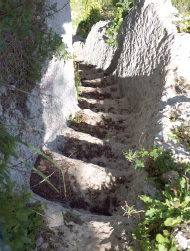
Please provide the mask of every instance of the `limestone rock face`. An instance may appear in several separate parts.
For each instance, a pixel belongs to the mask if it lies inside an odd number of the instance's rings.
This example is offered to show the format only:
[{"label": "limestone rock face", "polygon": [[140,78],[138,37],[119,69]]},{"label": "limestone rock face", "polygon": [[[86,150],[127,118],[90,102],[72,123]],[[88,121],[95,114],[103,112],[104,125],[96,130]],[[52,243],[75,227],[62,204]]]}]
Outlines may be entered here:
[{"label": "limestone rock face", "polygon": [[[117,84],[121,94],[125,100],[127,109],[134,112],[136,118],[130,122],[134,124],[134,147],[141,147],[142,145],[147,148],[156,140],[158,144],[163,145],[166,149],[170,149],[176,153],[176,157],[188,161],[190,154],[184,148],[184,146],[177,144],[167,136],[171,131],[172,127],[182,125],[184,120],[189,121],[190,107],[188,102],[190,93],[190,71],[187,69],[190,62],[190,34],[177,33],[177,29],[175,24],[177,10],[171,5],[171,1],[149,0],[138,0],[124,21],[121,29],[117,47],[113,48],[106,44],[105,29],[109,22],[100,22],[94,25],[86,41],[85,48],[85,62],[93,64],[104,69],[111,74],[112,81]],[[174,123],[170,122],[171,114],[176,112],[178,119]]]},{"label": "limestone rock face", "polygon": [[77,41],[73,43],[73,50],[74,60],[78,62],[83,61],[84,59],[84,43],[81,41]]},{"label": "limestone rock face", "polygon": [[[144,147],[149,150],[154,141],[165,149],[172,150],[175,155],[176,161],[182,160],[189,163],[190,154],[184,145],[176,143],[176,141],[168,137],[172,128],[190,124],[190,107],[189,103],[190,99],[190,72],[188,68],[190,64],[190,34],[177,33],[177,29],[175,24],[177,10],[171,6],[171,0],[137,0],[135,5],[124,21],[121,29],[117,47],[113,49],[106,44],[105,39],[105,30],[108,23],[102,22],[97,23],[92,29],[87,39],[85,46],[85,62],[93,64],[103,68],[109,73],[113,83],[118,86],[121,95],[125,101],[125,105],[129,112],[133,112],[133,118],[128,120],[129,126],[133,126],[133,134],[132,139],[133,145],[133,149],[138,149]],[[136,178],[134,178],[129,187],[126,196],[127,201],[131,201],[144,191],[143,176],[137,173]],[[175,122],[171,121],[171,114],[175,114]],[[167,178],[170,179],[174,176],[170,173]]]},{"label": "limestone rock face", "polygon": [[176,171],[170,170],[170,171],[163,173],[161,177],[162,182],[166,184],[176,184],[176,180],[178,176],[178,172]]},{"label": "limestone rock face", "polygon": [[[67,125],[67,121],[70,114],[74,114],[77,104],[77,98],[74,80],[73,60],[69,60],[65,65],[62,59],[55,62],[55,57],[51,60],[48,59],[42,70],[43,74],[41,82],[36,84],[36,86],[32,91],[33,96],[29,96],[26,105],[25,111],[18,110],[15,102],[11,101],[7,95],[7,89],[1,86],[0,99],[1,99],[0,112],[1,120],[7,125],[11,134],[39,149],[43,147],[52,151],[56,151],[57,144],[56,141],[56,135],[60,135]],[[57,9],[62,9],[51,19],[47,19],[47,23],[50,28],[61,36],[67,50],[72,54],[72,31],[70,7],[67,0],[57,0]],[[11,177],[19,184],[29,187],[31,169],[19,163],[18,168],[11,169]],[[29,164],[34,165],[37,155],[33,155],[34,151],[20,144],[17,147],[18,156],[26,160]],[[12,160],[13,166],[18,164],[15,160]],[[5,102],[7,98],[9,106],[8,108]],[[49,7],[51,1],[45,2]],[[65,8],[62,8],[64,4],[67,4]]]},{"label": "limestone rock face", "polygon": [[90,64],[95,65],[103,69],[107,69],[109,66],[114,54],[115,50],[115,48],[108,45],[108,38],[106,34],[106,30],[109,26],[112,23],[109,21],[100,21],[92,27],[92,29],[88,36],[86,40],[84,51],[84,61]]}]

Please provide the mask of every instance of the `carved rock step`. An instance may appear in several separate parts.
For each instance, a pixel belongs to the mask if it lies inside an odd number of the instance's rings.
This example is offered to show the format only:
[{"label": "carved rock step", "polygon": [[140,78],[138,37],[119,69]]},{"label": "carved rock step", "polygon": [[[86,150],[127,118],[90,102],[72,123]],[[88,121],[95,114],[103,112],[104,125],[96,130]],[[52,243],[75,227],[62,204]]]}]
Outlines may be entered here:
[{"label": "carved rock step", "polygon": [[78,71],[80,75],[89,75],[97,73],[106,73],[100,68],[95,67],[97,66],[92,67],[94,66],[90,66],[93,68],[87,68],[89,67],[88,65],[86,70],[85,68],[86,67],[80,64],[78,67]]},{"label": "carved rock step", "polygon": [[65,197],[64,184],[61,175],[61,171],[57,168],[48,160],[43,157],[39,157],[35,167],[49,177],[50,182],[61,192],[59,194],[51,188],[46,182],[42,182],[43,179],[34,172],[31,176],[31,187],[33,191],[45,198],[55,201],[59,200],[71,207],[90,211],[91,213],[110,216],[118,210],[120,211],[120,206],[124,204],[126,189],[132,179],[132,173],[122,172],[102,167],[88,163],[88,164],[78,160],[74,160],[58,154],[53,154],[51,157],[58,163],[64,174],[64,178],[66,187],[66,195]]},{"label": "carved rock step", "polygon": [[74,130],[77,131],[87,133],[93,136],[97,137],[101,139],[113,139],[117,142],[119,142],[123,144],[130,144],[132,140],[133,135],[132,131],[128,126],[128,119],[132,116],[128,115],[121,115],[109,113],[101,113],[103,112],[96,113],[88,109],[84,109],[77,112],[75,118],[72,122],[70,127]]},{"label": "carved rock step", "polygon": [[103,87],[105,88],[101,87],[82,87],[78,88],[82,91],[82,97],[97,99],[101,99],[100,100],[108,98],[120,98],[120,94],[117,87],[119,86],[111,85],[113,86]]},{"label": "carved rock step", "polygon": [[104,87],[112,85],[110,84],[110,80],[109,77],[104,77],[102,78],[98,78],[91,80],[82,80],[82,86],[87,87]]},{"label": "carved rock step", "polygon": [[[108,216],[95,215],[79,212],[76,210],[72,210],[72,215],[70,211],[61,207],[58,209],[57,205],[53,203],[47,205],[44,209],[46,214],[46,220],[50,228],[56,230],[55,237],[56,235],[55,241],[56,251],[85,251],[83,250],[91,251],[121,250],[140,250],[138,245],[132,237],[132,231],[136,228],[137,224],[136,219],[132,218],[123,217],[122,215],[112,216],[106,217]],[[67,219],[70,215],[72,216],[70,221],[71,222],[67,223]]]},{"label": "carved rock step", "polygon": [[127,109],[125,104],[126,100],[124,99],[112,99],[114,100],[108,99],[100,100],[92,99],[82,98],[78,101],[80,109],[89,109],[95,112],[99,112],[110,113],[126,115],[130,113],[130,109]]},{"label": "carved rock step", "polygon": [[128,146],[123,144],[117,143],[113,139],[109,141],[110,140],[102,140],[85,133],[75,131],[71,129],[60,139],[60,143],[58,145],[58,150],[64,155],[71,158],[81,160],[87,163],[92,163],[103,167],[112,168],[116,170],[127,170],[128,165],[122,153],[128,151]]},{"label": "carved rock step", "polygon": [[84,72],[80,72],[80,76],[81,80],[91,80],[99,78],[102,78],[106,76],[106,74],[104,72],[92,73],[87,74],[85,70]]}]

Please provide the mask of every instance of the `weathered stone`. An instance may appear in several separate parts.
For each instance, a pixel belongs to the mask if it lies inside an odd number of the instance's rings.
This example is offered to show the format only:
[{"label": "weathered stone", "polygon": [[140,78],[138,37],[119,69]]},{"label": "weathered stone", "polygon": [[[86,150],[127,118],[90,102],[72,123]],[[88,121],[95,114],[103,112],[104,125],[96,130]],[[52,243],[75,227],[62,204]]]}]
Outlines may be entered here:
[{"label": "weathered stone", "polygon": [[[38,149],[42,148],[52,151],[56,151],[57,147],[56,136],[61,134],[67,126],[67,121],[70,114],[74,114],[77,107],[77,97],[74,79],[74,75],[73,60],[68,60],[65,65],[63,60],[57,60],[55,63],[55,57],[51,60],[47,60],[42,70],[43,76],[41,80],[31,92],[32,96],[29,95],[26,105],[25,113],[18,110],[16,102],[9,100],[6,88],[0,86],[0,97],[2,101],[0,107],[0,113],[1,119],[7,126],[10,133],[15,136],[30,144]],[[56,14],[54,18],[47,18],[47,23],[50,28],[61,36],[67,50],[72,54],[72,31],[70,7],[67,0],[56,0],[57,7],[60,11]],[[14,159],[11,160],[11,164],[19,167],[11,170],[11,178],[20,185],[24,185],[29,188],[31,169],[18,161]],[[29,164],[34,165],[38,154],[34,155],[34,151],[21,144],[17,144],[17,153],[20,158],[26,160]],[[3,103],[3,94],[10,105],[8,109]],[[46,5],[50,6],[52,1],[47,0]],[[66,4],[66,8],[62,8],[64,4]]]},{"label": "weathered stone", "polygon": [[86,40],[85,46],[84,49],[84,61],[90,64],[95,65],[103,69],[107,69],[108,68],[113,57],[115,51],[115,47],[110,47],[108,43],[108,38],[106,34],[106,30],[109,26],[112,23],[109,21],[101,21],[96,24],[93,27]]},{"label": "weathered stone", "polygon": [[162,182],[166,184],[175,184],[177,181],[176,180],[179,175],[177,171],[169,170],[171,171],[168,171],[162,174],[161,177]]},{"label": "weathered stone", "polygon": [[77,41],[73,43],[73,54],[74,60],[80,62],[78,61],[83,61],[84,59],[84,43],[80,41]]},{"label": "weathered stone", "polygon": [[44,239],[40,236],[37,240],[36,243],[37,248],[38,247],[43,243]]},{"label": "weathered stone", "polygon": [[49,245],[48,243],[44,243],[40,246],[41,250],[47,250],[47,249]]}]

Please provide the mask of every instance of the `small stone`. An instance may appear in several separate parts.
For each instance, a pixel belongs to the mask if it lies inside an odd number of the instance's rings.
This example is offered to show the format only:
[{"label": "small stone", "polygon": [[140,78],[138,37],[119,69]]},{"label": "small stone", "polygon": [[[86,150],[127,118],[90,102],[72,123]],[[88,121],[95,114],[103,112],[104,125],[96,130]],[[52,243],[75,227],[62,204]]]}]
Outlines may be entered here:
[{"label": "small stone", "polygon": [[42,249],[47,249],[49,245],[48,243],[44,243],[39,247]]},{"label": "small stone", "polygon": [[162,174],[161,177],[162,182],[166,184],[174,184],[176,183],[176,179],[178,176],[178,172],[176,171],[175,171],[172,170],[168,171]]},{"label": "small stone", "polygon": [[44,241],[42,237],[40,236],[37,240],[36,242],[36,246],[39,247],[43,242]]}]

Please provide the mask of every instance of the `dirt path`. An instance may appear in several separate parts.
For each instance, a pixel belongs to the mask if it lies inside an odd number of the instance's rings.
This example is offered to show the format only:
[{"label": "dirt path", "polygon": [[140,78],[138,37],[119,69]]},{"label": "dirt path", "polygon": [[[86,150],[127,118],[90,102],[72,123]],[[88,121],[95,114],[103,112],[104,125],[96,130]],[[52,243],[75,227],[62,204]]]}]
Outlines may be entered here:
[{"label": "dirt path", "polygon": [[[79,101],[79,110],[64,135],[59,135],[58,144],[59,153],[52,156],[62,168],[65,174],[65,181],[67,190],[67,194],[65,197],[64,189],[64,185],[61,178],[61,174],[50,162],[40,156],[35,167],[49,177],[50,181],[62,192],[57,193],[50,188],[45,182],[40,183],[41,179],[36,173],[32,173],[31,180],[31,187],[33,192],[47,199],[55,202],[59,202],[65,209],[46,209],[50,216],[54,214],[64,218],[57,224],[52,227],[55,233],[53,250],[67,250],[72,251],[77,250],[81,251],[110,250],[139,250],[134,241],[131,234],[135,227],[135,221],[131,218],[123,217],[123,211],[120,207],[125,204],[127,191],[133,178],[133,173],[129,171],[128,164],[123,155],[123,151],[128,151],[132,146],[133,128],[130,127],[128,122],[133,115],[126,109],[125,100],[120,98],[119,92],[117,86],[110,84],[109,77],[106,73],[92,66],[79,65],[79,72],[82,83],[82,97]],[[40,250],[46,250],[40,243]]]}]

